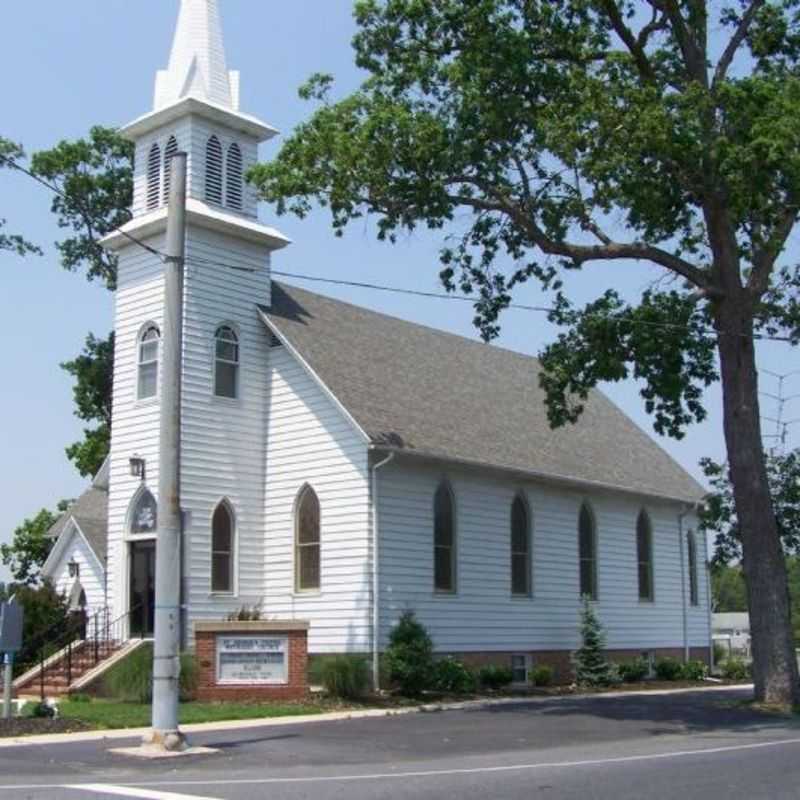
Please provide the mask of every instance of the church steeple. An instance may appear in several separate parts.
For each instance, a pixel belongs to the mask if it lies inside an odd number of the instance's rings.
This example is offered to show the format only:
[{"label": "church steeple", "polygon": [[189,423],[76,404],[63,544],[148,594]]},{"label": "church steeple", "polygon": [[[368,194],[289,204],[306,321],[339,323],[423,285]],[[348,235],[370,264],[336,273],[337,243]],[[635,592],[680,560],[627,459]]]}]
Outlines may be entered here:
[{"label": "church steeple", "polygon": [[168,68],[157,73],[154,106],[155,111],[189,97],[237,111],[239,107],[239,73],[228,71],[219,10],[217,0],[181,0],[180,12]]}]

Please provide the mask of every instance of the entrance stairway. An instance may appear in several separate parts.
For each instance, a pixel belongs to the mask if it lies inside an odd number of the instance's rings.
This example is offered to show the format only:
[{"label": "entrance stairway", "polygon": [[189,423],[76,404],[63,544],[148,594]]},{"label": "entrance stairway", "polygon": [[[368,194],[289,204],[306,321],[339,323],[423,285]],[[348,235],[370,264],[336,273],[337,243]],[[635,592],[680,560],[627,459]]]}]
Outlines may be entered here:
[{"label": "entrance stairway", "polygon": [[126,635],[130,613],[111,623],[104,622],[105,612],[100,612],[86,622],[63,633],[60,639],[47,635],[43,636],[38,656],[13,683],[13,691],[16,697],[56,698],[84,690],[114,664],[143,643],[143,639],[129,639]]}]

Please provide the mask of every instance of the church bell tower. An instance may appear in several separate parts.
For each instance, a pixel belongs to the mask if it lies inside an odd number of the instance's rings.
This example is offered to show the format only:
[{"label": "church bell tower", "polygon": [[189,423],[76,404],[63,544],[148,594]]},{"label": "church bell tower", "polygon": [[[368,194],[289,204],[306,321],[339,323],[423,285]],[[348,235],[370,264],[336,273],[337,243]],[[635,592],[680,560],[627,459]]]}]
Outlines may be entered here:
[{"label": "church bell tower", "polygon": [[[258,221],[256,190],[245,182],[246,171],[257,162],[258,146],[278,133],[271,126],[240,110],[239,74],[228,69],[217,0],[181,0],[179,18],[167,69],[157,72],[153,109],[121,129],[135,145],[133,217],[123,230],[110,234],[102,244],[118,256],[118,286],[115,301],[115,354],[110,465],[108,584],[114,614],[130,614],[131,633],[151,633],[151,577],[155,524],[140,524],[157,514],[160,394],[160,345],[163,316],[164,251],[171,158],[178,151],[187,152],[187,217],[182,375],[180,479],[184,526],[183,559],[183,605],[190,618],[199,615],[214,618],[259,601],[264,593],[264,472],[269,336],[258,316],[258,305],[270,305],[270,261],[272,252],[290,243],[280,232]],[[144,474],[133,475],[130,465],[134,456],[145,464]]]}]

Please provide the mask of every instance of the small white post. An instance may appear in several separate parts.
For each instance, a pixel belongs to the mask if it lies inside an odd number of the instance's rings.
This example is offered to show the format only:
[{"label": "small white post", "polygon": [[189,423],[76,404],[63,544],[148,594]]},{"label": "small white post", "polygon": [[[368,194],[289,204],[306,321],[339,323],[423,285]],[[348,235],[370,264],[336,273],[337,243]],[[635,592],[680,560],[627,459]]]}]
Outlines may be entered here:
[{"label": "small white post", "polygon": [[3,710],[3,719],[7,720],[11,718],[12,700],[12,682],[14,653],[6,651],[4,661],[5,666],[4,673]]}]

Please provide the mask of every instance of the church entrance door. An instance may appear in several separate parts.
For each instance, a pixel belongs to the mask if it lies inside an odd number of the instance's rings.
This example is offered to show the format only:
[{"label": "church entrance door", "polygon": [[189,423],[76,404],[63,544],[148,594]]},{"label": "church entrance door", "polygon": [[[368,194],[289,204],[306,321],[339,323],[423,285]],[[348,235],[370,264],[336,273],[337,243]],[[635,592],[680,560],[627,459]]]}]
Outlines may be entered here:
[{"label": "church entrance door", "polygon": [[130,578],[129,582],[130,590],[129,606],[130,612],[130,638],[152,637],[154,632],[155,588],[155,562],[156,544],[154,540],[138,542],[132,542],[130,556]]}]

